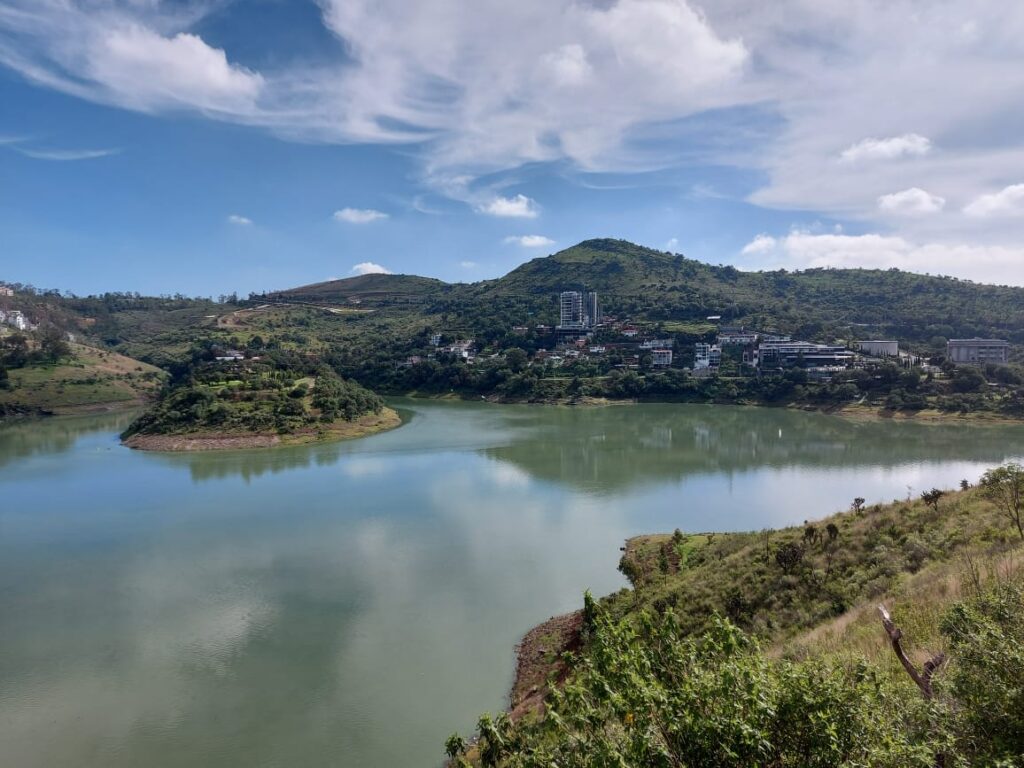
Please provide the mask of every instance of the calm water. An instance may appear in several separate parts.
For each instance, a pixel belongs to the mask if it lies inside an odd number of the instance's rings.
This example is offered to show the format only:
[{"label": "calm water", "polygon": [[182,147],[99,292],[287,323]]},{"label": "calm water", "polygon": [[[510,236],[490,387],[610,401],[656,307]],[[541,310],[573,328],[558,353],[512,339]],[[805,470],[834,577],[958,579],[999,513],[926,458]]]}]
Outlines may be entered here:
[{"label": "calm water", "polygon": [[1024,454],[1024,429],[851,423],[825,416],[769,410],[661,405],[578,409],[399,402],[409,420],[401,429],[361,441],[260,452],[172,455],[137,453],[120,447],[115,436],[128,420],[122,415],[55,420],[0,429],[0,764],[20,768],[304,766],[437,766],[447,734],[470,729],[480,711],[501,709],[511,679],[514,643],[532,624],[579,606],[584,588],[603,594],[623,586],[615,568],[623,538],[644,531],[749,529],[797,523],[845,507],[855,495],[881,501],[978,477],[987,466]]}]

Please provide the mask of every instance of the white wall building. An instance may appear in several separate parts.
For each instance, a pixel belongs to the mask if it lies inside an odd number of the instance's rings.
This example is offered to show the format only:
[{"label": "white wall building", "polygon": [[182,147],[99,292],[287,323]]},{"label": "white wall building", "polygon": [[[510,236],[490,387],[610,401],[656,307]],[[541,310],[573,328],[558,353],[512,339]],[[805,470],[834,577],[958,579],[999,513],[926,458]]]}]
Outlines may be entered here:
[{"label": "white wall building", "polygon": [[717,345],[712,345],[704,343],[697,343],[695,346],[695,356],[694,369],[699,370],[719,367],[721,360],[721,348]]},{"label": "white wall building", "polygon": [[881,357],[897,357],[899,353],[898,341],[892,340],[867,340],[858,342],[857,346],[860,351],[872,356]]},{"label": "white wall building", "polygon": [[671,349],[666,349],[665,348],[652,350],[653,361],[652,362],[653,366],[658,367],[664,367],[671,366],[673,358],[673,353]]},{"label": "white wall building", "polygon": [[991,363],[1004,364],[1008,362],[1009,344],[1006,340],[972,338],[974,339],[950,339],[947,343],[947,358],[956,363],[981,364]]}]

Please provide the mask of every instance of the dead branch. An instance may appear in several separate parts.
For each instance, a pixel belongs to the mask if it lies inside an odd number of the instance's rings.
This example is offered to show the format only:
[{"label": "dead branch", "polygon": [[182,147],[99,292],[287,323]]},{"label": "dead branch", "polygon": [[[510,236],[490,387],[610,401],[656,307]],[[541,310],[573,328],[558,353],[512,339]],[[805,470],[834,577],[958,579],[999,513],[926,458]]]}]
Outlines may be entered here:
[{"label": "dead branch", "polygon": [[941,667],[945,660],[945,655],[940,653],[928,660],[923,666],[922,673],[918,671],[901,646],[902,631],[896,627],[884,605],[879,605],[878,609],[886,632],[896,655],[905,670],[921,691],[926,700],[931,700],[933,693],[931,682],[935,671]]}]

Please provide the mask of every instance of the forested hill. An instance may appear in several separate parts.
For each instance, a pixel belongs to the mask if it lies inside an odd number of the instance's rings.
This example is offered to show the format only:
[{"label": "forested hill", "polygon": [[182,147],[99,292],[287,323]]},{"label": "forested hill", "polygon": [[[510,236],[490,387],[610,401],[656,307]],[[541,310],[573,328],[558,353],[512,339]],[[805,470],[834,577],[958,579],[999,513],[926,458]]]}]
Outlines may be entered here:
[{"label": "forested hill", "polygon": [[730,266],[715,266],[679,255],[650,249],[621,240],[594,239],[546,257],[531,260],[499,279],[471,284],[447,284],[437,280],[405,275],[370,275],[313,285],[273,294],[274,299],[388,306],[423,307],[424,311],[453,315],[498,312],[510,319],[546,321],[554,320],[554,296],[561,290],[582,289],[599,291],[605,312],[652,321],[704,321],[708,315],[721,315],[723,323],[777,330],[809,338],[882,336],[939,346],[949,337],[995,336],[1024,345],[1024,289],[979,284],[954,278],[922,275],[895,270],[815,269],[800,271],[744,272]]}]

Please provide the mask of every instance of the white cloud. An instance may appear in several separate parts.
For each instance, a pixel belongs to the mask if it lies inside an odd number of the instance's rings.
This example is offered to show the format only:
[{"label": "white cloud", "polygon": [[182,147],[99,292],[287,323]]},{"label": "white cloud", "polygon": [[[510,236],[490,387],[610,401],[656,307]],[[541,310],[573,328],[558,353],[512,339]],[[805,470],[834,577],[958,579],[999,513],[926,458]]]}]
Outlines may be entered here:
[{"label": "white cloud", "polygon": [[464,269],[474,269],[479,265],[474,261],[468,260],[464,260],[459,262],[459,266]]},{"label": "white cloud", "polygon": [[263,76],[228,62],[225,51],[209,46],[195,34],[179,33],[170,37],[165,37],[141,25],[126,25],[110,29],[93,40],[85,55],[84,73],[116,96],[118,101],[125,105],[147,110],[178,106],[188,106],[203,110],[239,114],[251,111],[264,85]]},{"label": "white cloud", "polygon": [[741,252],[744,255],[754,255],[772,251],[776,246],[777,242],[775,238],[769,235],[761,233],[757,235],[754,239],[743,248]]},{"label": "white cloud", "polygon": [[351,270],[351,272],[357,275],[378,274],[393,274],[392,271],[383,266],[373,262],[363,262],[355,265]]},{"label": "white cloud", "polygon": [[678,247],[679,243],[678,238],[674,237],[668,240],[665,246],[665,250],[672,252],[675,252]]},{"label": "white cloud", "polygon": [[964,213],[972,217],[983,218],[1002,216],[1019,216],[1024,215],[1024,184],[1009,185],[996,193],[981,195],[964,208]]},{"label": "white cloud", "polygon": [[119,149],[73,150],[51,149],[52,150],[24,148],[17,148],[18,152],[31,158],[52,161],[62,162],[95,159],[119,154]]},{"label": "white cloud", "polygon": [[536,202],[522,194],[518,194],[510,198],[498,196],[478,207],[479,212],[498,217],[521,218],[536,218],[539,212]]},{"label": "white cloud", "polygon": [[840,161],[847,163],[855,163],[868,160],[888,160],[911,156],[919,156],[927,154],[931,149],[931,143],[928,138],[914,133],[910,133],[899,136],[881,139],[875,138],[866,138],[850,146],[840,154]]},{"label": "white cloud", "polygon": [[505,238],[505,242],[511,244],[516,244],[522,247],[531,248],[545,247],[554,245],[555,241],[545,236],[539,235],[525,235],[523,236],[510,236]]},{"label": "white cloud", "polygon": [[917,187],[913,187],[905,190],[880,196],[877,200],[879,210],[888,213],[911,216],[932,214],[940,212],[944,207],[946,202],[945,198],[930,193]]},{"label": "white cloud", "polygon": [[862,268],[883,269],[894,268],[921,273],[941,274],[1001,284],[1024,285],[1024,247],[989,246],[958,243],[916,243],[900,236],[889,236],[872,233],[859,235],[815,234],[806,231],[796,230],[781,238],[759,235],[740,252],[748,258],[744,263],[752,268]]},{"label": "white cloud", "polygon": [[372,209],[357,209],[347,207],[337,211],[333,214],[333,218],[337,221],[353,224],[365,224],[386,219],[389,217],[387,213]]},{"label": "white cloud", "polygon": [[241,226],[249,226],[253,224],[252,220],[244,216],[235,214],[232,214],[227,217],[227,221],[231,224]]}]

